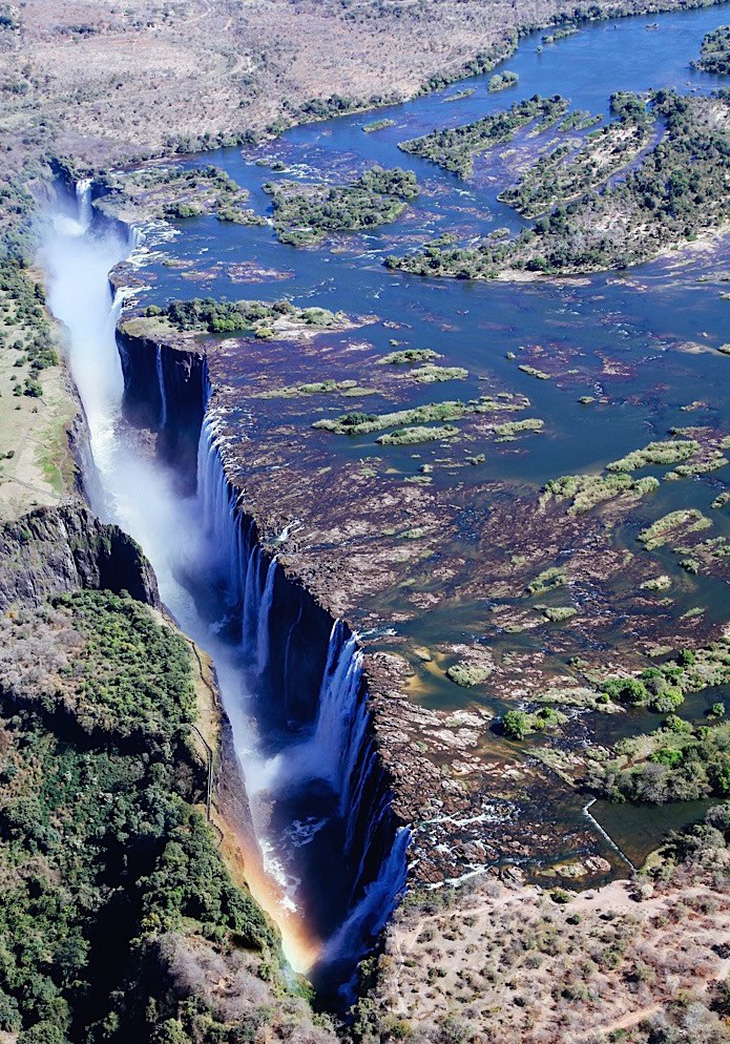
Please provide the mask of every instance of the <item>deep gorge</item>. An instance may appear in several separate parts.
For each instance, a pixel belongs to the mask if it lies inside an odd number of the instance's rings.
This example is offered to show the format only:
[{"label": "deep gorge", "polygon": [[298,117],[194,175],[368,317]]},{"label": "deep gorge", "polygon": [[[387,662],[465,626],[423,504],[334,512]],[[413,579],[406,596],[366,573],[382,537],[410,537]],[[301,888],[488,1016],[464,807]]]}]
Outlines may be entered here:
[{"label": "deep gorge", "polygon": [[[162,598],[183,628],[213,655],[267,868],[278,878],[279,902],[289,910],[268,910],[283,927],[285,952],[320,988],[323,1003],[337,1007],[350,998],[356,963],[370,949],[406,882],[408,831],[391,810],[391,780],[382,766],[357,639],[344,621],[336,620],[276,561],[275,549],[261,541],[255,519],[246,512],[245,496],[226,475],[226,447],[218,432],[214,395],[202,353],[166,351],[151,343],[114,334],[125,290],[115,286],[112,303],[107,286],[88,302],[98,327],[90,339],[82,317],[72,316],[61,273],[65,251],[81,252],[100,278],[106,255],[120,260],[133,249],[134,237],[122,244],[118,229],[91,215],[92,184],[80,182],[73,197],[59,185],[61,221],[57,218],[46,256],[53,312],[68,325],[71,368],[84,367],[79,389],[88,420],[95,475],[84,475],[95,510],[131,529],[159,573]],[[287,925],[292,911],[316,961],[310,969],[287,943]],[[155,458],[135,444],[134,430],[155,434]],[[163,514],[152,518],[145,511],[157,497],[166,505]],[[90,340],[97,345],[93,358],[82,343]],[[185,539],[168,541],[173,530]]]}]

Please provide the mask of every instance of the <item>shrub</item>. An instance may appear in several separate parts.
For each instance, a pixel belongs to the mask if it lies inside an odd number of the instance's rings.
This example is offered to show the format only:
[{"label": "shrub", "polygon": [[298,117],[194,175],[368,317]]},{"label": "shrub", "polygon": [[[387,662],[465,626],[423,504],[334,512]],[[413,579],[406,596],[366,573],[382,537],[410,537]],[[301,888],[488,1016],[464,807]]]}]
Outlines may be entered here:
[{"label": "shrub", "polygon": [[645,704],[648,700],[648,693],[645,685],[641,680],[634,678],[616,678],[605,681],[602,685],[602,691],[608,695],[612,700],[636,706]]}]

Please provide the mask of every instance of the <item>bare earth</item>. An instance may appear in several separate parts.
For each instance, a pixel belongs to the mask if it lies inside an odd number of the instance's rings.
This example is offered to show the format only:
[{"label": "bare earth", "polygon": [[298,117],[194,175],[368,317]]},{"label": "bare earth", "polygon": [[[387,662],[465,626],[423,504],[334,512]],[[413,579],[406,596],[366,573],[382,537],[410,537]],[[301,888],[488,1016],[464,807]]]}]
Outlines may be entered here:
[{"label": "bare earth", "polygon": [[[35,147],[54,141],[54,150],[91,165],[163,148],[172,138],[260,128],[303,101],[337,94],[366,101],[372,96],[412,96],[433,73],[456,73],[480,51],[505,50],[519,25],[546,25],[555,14],[574,7],[559,0],[494,0],[487,5],[479,0],[306,0],[181,0],[166,4],[137,0],[107,7],[93,0],[31,0],[13,9],[20,27],[0,30],[0,135],[13,148],[9,159],[14,167]],[[621,8],[638,12],[647,5],[628,0]],[[617,11],[617,5],[599,0],[597,8]]]},{"label": "bare earth", "polygon": [[[432,1034],[449,1030],[484,1044],[598,1044],[613,1040],[645,1040],[648,1027],[659,1030],[666,1006],[680,1000],[687,1012],[677,1020],[684,1035],[649,1039],[694,1042],[727,1039],[710,1035],[723,1025],[707,1008],[708,992],[727,976],[730,965],[723,944],[730,942],[730,901],[703,879],[689,880],[678,870],[674,881],[656,886],[643,884],[643,899],[637,887],[618,881],[559,906],[546,892],[494,876],[480,879],[441,901],[437,893],[421,905],[400,911],[388,932],[385,951],[378,961],[378,986],[373,995],[380,1018],[402,1021],[401,1032],[415,1031],[415,1040],[433,1039]],[[628,1033],[644,1024],[639,1039]]]}]

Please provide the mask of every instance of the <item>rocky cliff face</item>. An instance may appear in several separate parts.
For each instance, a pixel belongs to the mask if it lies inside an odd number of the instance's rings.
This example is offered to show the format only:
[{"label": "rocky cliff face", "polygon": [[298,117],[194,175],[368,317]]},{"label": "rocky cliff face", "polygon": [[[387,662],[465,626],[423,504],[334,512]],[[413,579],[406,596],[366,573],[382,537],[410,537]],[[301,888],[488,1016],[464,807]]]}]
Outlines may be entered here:
[{"label": "rocky cliff face", "polygon": [[156,432],[158,453],[163,460],[174,465],[182,480],[195,474],[195,463],[206,394],[207,370],[204,354],[182,335],[178,351],[166,351],[153,339],[120,329],[117,338],[124,377],[123,413],[132,425]]},{"label": "rocky cliff face", "polygon": [[[360,691],[351,686],[345,656],[336,655],[342,719],[353,724],[345,746],[338,737],[331,749],[355,751],[344,802],[355,878],[371,886],[402,826],[409,828],[408,881],[430,885],[458,879],[506,858],[553,859],[597,846],[578,795],[565,788],[557,797],[555,780],[537,762],[522,761],[493,728],[495,711],[443,676],[447,665],[482,648],[464,644],[457,612],[448,623],[457,587],[466,602],[487,607],[489,591],[514,573],[509,592],[518,599],[539,568],[545,521],[530,501],[505,496],[479,522],[479,554],[485,570],[474,570],[462,542],[474,534],[469,485],[405,483],[376,464],[358,465],[311,421],[321,419],[320,400],[305,392],[323,378],[322,351],[341,344],[341,375],[378,388],[398,406],[405,405],[404,380],[397,367],[364,366],[338,335],[293,330],[279,339],[219,338],[135,319],[117,328],[123,352],[132,333],[138,342],[128,355],[130,388],[138,410],[146,409],[153,432],[163,398],[156,378],[158,351],[164,376],[202,353],[207,395],[198,459],[198,492],[204,516],[201,525],[220,554],[222,581],[227,588],[234,629],[255,652],[271,692],[261,712],[283,728],[292,723],[305,734],[320,723],[323,687],[313,680],[321,677],[328,629],[339,618],[361,637]],[[554,671],[542,652],[536,662],[526,655],[513,692],[527,695]],[[518,568],[510,559],[514,531],[522,533],[533,557]],[[575,518],[564,513],[551,521],[566,542],[575,537]],[[421,695],[433,680],[449,699],[431,706]],[[499,674],[514,681],[514,664],[505,659]],[[485,610],[484,634],[500,630]],[[254,641],[257,631],[269,644],[264,657]],[[146,370],[135,374],[135,359],[146,360]],[[438,631],[428,625],[439,613]],[[496,667],[487,655],[486,671]]]},{"label": "rocky cliff face", "polygon": [[51,595],[81,589],[106,589],[116,593],[126,590],[137,600],[156,607],[160,604],[157,582],[151,567],[136,542],[116,526],[102,524],[85,505],[80,503],[38,510],[0,527],[0,609],[6,609],[14,604],[37,605]]}]

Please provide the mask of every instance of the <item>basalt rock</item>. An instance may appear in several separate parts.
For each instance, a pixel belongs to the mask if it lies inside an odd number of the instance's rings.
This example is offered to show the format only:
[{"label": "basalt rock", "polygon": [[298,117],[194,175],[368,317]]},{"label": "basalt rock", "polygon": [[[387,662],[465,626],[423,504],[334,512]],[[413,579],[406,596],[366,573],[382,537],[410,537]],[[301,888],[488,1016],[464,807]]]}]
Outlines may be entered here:
[{"label": "basalt rock", "polygon": [[157,450],[162,460],[173,464],[183,483],[186,476],[194,476],[201,421],[205,405],[207,376],[205,358],[189,336],[180,335],[177,339],[175,352],[166,351],[154,338],[138,335],[119,329],[117,338],[124,378],[123,410],[125,418],[135,427],[157,432]]},{"label": "basalt rock", "polygon": [[79,589],[106,589],[116,593],[126,591],[136,599],[154,607],[160,606],[157,582],[151,567],[136,542],[116,526],[101,523],[81,502],[54,508],[38,509],[16,521],[5,523],[0,529],[0,609],[6,609],[14,604],[38,605],[51,595]]}]

